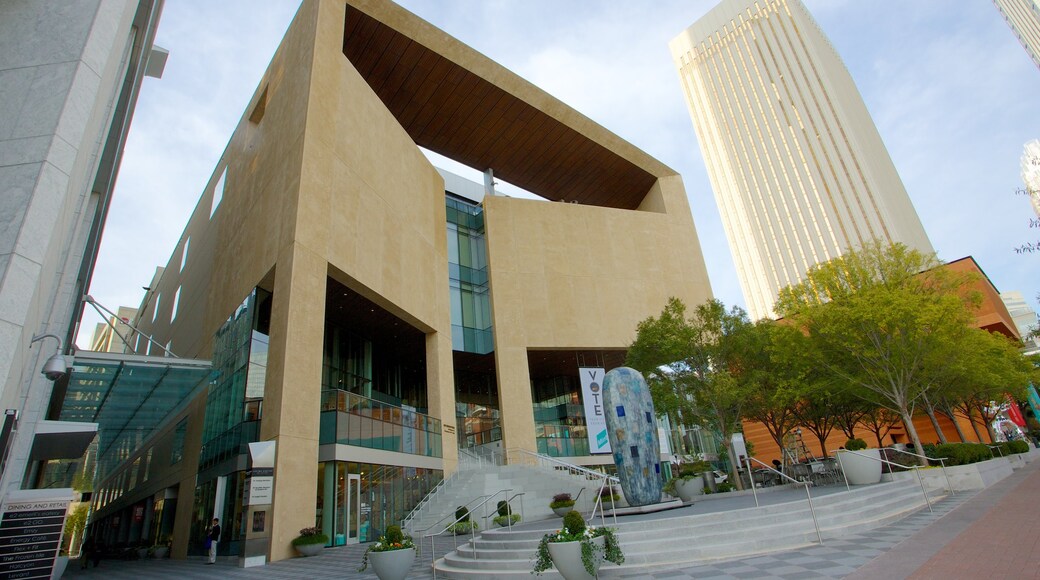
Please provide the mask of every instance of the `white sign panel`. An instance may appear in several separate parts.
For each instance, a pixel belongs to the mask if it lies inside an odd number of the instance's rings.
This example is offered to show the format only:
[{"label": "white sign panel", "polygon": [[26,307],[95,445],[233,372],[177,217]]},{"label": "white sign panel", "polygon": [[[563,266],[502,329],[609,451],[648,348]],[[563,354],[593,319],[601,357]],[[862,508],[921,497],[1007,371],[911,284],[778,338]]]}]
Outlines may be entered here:
[{"label": "white sign panel", "polygon": [[608,436],[603,403],[603,391],[602,387],[605,373],[603,368],[580,367],[579,371],[590,450],[594,454],[611,453],[611,449]]},{"label": "white sign panel", "polygon": [[247,505],[264,505],[273,503],[273,468],[258,468],[254,467],[251,471],[248,481],[248,486],[249,492]]}]

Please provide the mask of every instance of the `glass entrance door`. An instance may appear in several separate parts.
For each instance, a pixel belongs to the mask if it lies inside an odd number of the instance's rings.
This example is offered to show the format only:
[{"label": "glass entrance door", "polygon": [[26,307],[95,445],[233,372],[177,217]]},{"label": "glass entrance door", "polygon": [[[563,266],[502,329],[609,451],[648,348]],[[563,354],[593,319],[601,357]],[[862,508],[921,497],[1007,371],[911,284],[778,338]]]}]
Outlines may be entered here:
[{"label": "glass entrance door", "polygon": [[347,474],[346,504],[347,544],[354,544],[359,543],[360,539],[361,508],[360,493],[361,488],[360,475],[356,474]]}]

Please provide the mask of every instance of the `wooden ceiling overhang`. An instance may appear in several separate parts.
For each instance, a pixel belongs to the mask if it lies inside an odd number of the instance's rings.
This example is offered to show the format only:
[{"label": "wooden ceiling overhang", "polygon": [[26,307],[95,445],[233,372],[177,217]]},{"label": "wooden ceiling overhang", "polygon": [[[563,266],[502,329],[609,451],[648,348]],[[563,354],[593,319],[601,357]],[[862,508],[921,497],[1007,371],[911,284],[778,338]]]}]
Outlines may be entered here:
[{"label": "wooden ceiling overhang", "polygon": [[547,199],[635,210],[659,177],[676,174],[671,169],[508,70],[402,8],[386,0],[347,0],[343,52],[417,145],[482,171],[491,168],[495,176]]}]

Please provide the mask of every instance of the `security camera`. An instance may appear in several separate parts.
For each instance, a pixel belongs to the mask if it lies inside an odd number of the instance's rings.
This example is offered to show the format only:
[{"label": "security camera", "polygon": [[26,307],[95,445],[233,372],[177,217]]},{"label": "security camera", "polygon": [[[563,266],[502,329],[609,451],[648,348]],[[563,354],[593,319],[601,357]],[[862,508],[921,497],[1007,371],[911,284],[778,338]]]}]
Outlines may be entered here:
[{"label": "security camera", "polygon": [[67,370],[66,362],[63,356],[59,354],[55,354],[46,361],[41,373],[50,381],[56,381],[63,377],[66,374]]}]

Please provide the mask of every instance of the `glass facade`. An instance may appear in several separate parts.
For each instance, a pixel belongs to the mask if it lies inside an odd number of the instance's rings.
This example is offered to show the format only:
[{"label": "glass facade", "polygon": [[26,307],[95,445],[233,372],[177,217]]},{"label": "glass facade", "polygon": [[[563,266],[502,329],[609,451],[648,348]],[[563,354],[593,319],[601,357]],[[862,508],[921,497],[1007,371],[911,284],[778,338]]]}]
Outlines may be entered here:
[{"label": "glass facade", "polygon": [[447,231],[450,295],[450,304],[452,328],[452,341],[454,350],[486,355],[494,350],[489,294],[483,208],[478,204],[449,195],[446,199]]},{"label": "glass facade", "polygon": [[502,440],[501,418],[495,373],[463,369],[456,365],[455,369],[456,405],[456,419],[458,443],[461,449],[490,443]]},{"label": "glass facade", "polygon": [[532,378],[533,409],[535,421],[535,432],[538,452],[553,457],[580,456],[590,455],[583,404],[581,399],[579,378],[575,376],[554,376],[556,377]]},{"label": "glass facade", "polygon": [[223,326],[216,332],[212,367],[219,375],[208,393],[203,436],[203,445],[199,462],[200,471],[247,451],[246,445],[256,440],[259,421],[262,417],[263,394],[269,337],[271,294],[257,287],[245,300]]},{"label": "glass facade", "polygon": [[373,541],[383,534],[389,525],[399,525],[412,508],[443,479],[443,470],[332,461],[318,464],[318,485],[316,502],[317,524],[330,539],[330,545]]},{"label": "glass facade", "polygon": [[441,421],[412,409],[387,404],[339,389],[323,391],[319,444],[331,444],[335,443],[433,457],[442,457]]}]

